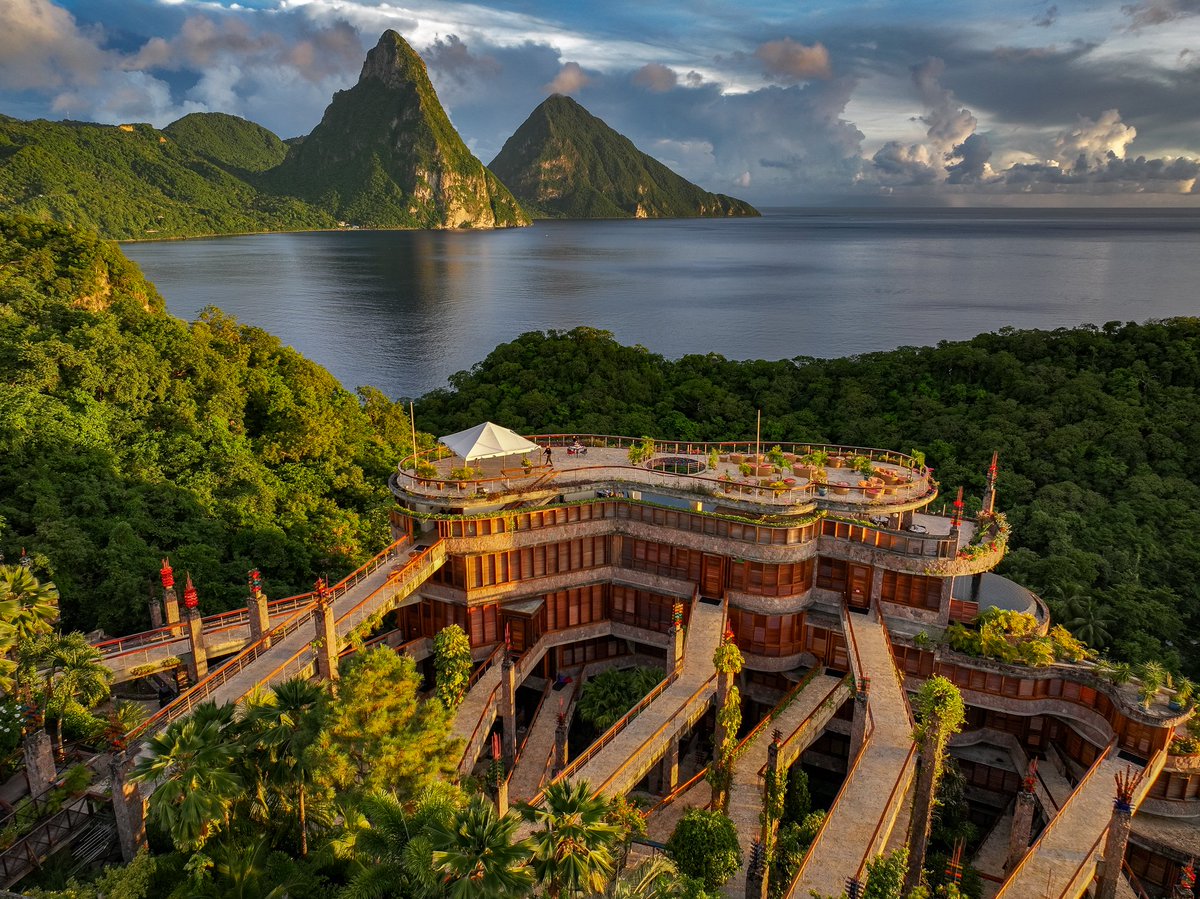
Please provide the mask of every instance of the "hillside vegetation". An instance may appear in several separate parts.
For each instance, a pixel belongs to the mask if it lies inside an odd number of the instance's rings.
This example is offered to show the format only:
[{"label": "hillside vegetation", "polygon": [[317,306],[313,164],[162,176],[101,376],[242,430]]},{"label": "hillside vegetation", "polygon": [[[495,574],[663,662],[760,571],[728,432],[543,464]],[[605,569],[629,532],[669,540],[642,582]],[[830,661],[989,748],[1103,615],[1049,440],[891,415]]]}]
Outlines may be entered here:
[{"label": "hillside vegetation", "polygon": [[1200,646],[1190,635],[1200,623],[1200,588],[1193,574],[1200,561],[1200,416],[1200,318],[1138,324],[1117,323],[1052,332],[1003,330],[967,341],[832,360],[730,361],[716,354],[686,356],[676,361],[617,343],[609,333],[591,329],[527,334],[498,348],[473,369],[451,377],[451,388],[431,393],[417,403],[418,425],[437,433],[450,433],[488,418],[521,431],[641,435],[700,440],[745,439],[754,435],[756,410],[761,408],[763,441],[825,441],[926,452],[947,497],[961,484],[978,498],[993,449],[1000,451],[999,504],[1014,525],[1011,552],[1000,571],[1045,596],[1059,620],[1114,656],[1137,661],[1156,658],[1200,672]]},{"label": "hillside vegetation", "polygon": [[725,195],[706,192],[640,150],[634,144],[569,97],[555,94],[540,104],[507,142],[489,167],[538,218],[638,218],[720,216],[758,216],[758,212],[749,204]]},{"label": "hillside vegetation", "polygon": [[386,543],[386,476],[408,445],[406,417],[377,391],[366,389],[357,397],[343,389],[330,374],[259,329],[244,326],[214,308],[189,325],[166,314],[157,291],[113,245],[59,226],[0,218],[0,547],[11,561],[26,546],[35,560],[35,572],[59,585],[65,626],[120,634],[148,626],[148,588],[163,556],[195,578],[206,614],[243,604],[246,570],[261,567],[269,596],[278,597],[309,589],[316,574],[339,575]]}]

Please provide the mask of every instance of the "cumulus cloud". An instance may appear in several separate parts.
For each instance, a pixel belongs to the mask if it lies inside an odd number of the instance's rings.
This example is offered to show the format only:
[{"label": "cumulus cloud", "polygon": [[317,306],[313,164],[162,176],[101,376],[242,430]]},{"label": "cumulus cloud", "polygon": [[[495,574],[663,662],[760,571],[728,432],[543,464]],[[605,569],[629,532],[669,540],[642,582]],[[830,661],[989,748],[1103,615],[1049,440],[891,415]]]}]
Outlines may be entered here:
[{"label": "cumulus cloud", "polygon": [[674,70],[667,66],[657,63],[649,63],[634,72],[631,78],[632,83],[653,92],[662,92],[672,90],[678,84],[678,77]]},{"label": "cumulus cloud", "polygon": [[429,69],[445,74],[461,85],[468,85],[480,79],[494,78],[500,74],[502,69],[501,63],[493,56],[473,53],[459,36],[452,34],[443,39],[438,37],[431,45],[424,48],[421,54]]},{"label": "cumulus cloud", "polygon": [[590,83],[591,79],[577,62],[566,62],[552,80],[544,86],[548,93],[556,93],[568,95],[576,93]]},{"label": "cumulus cloud", "polygon": [[1122,122],[1120,114],[1115,108],[1104,111],[1095,121],[1080,115],[1075,127],[1060,134],[1055,141],[1056,159],[1062,165],[1088,169],[1105,163],[1110,156],[1116,159],[1124,158],[1128,145],[1136,138],[1137,132],[1135,128]]},{"label": "cumulus cloud", "polygon": [[3,24],[0,28],[0,82],[9,90],[60,88],[76,84],[95,84],[103,70],[109,65],[108,54],[98,45],[102,35],[94,31],[89,33],[80,28],[71,13],[45,0],[4,0]]},{"label": "cumulus cloud", "polygon": [[831,77],[830,56],[825,46],[819,42],[809,46],[797,42],[788,37],[778,40],[769,41],[762,44],[754,51],[754,55],[761,64],[766,76],[785,83],[814,79],[825,79]]}]

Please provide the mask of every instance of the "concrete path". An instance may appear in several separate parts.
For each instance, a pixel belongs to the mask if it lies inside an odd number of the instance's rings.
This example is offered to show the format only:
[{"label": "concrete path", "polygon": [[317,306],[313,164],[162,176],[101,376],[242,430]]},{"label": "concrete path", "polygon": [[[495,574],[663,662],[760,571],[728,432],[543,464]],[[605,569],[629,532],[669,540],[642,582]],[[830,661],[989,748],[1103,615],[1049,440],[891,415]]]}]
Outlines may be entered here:
[{"label": "concrete path", "polygon": [[573,716],[575,701],[575,690],[565,688],[559,691],[551,690],[537,712],[529,728],[525,743],[509,781],[509,802],[527,801],[534,796],[549,777],[560,703],[568,724]]},{"label": "concrete path", "polygon": [[[1055,817],[1051,820],[1022,863],[1016,867],[997,894],[997,899],[1076,899],[1083,894],[1095,875],[1096,861],[1103,849],[1102,841],[1111,818],[1114,796],[1114,776],[1129,768],[1136,772],[1143,770],[1111,752],[1093,766]],[[1141,803],[1166,759],[1160,752],[1147,770],[1133,797],[1134,810]]]},{"label": "concrete path", "polygon": [[[736,827],[744,858],[748,858],[752,840],[761,832],[760,816],[763,810],[764,777],[760,774],[767,762],[768,748],[777,729],[781,734],[780,767],[786,769],[821,733],[825,725],[849,695],[848,687],[838,692],[843,680],[827,675],[816,675],[774,720],[761,728],[751,741],[744,746],[735,763],[728,814]],[[744,896],[746,868],[743,864],[725,886],[725,895],[739,899]]]},{"label": "concrete path", "polygon": [[[495,701],[501,677],[501,663],[498,656],[470,688],[457,709],[451,730],[451,736],[464,741],[464,764],[466,764],[466,750],[477,740],[473,740],[479,729],[489,730],[497,715],[497,705]],[[476,761],[477,753],[471,758],[466,772],[460,763],[460,773],[466,773]]]},{"label": "concrete path", "polygon": [[825,895],[840,895],[847,877],[855,876],[864,861],[885,847],[913,772],[912,723],[896,672],[886,631],[875,617],[851,614],[843,618],[857,643],[862,675],[870,678],[870,709],[875,728],[842,788],[816,842],[812,845],[788,896],[807,897],[811,889]]},{"label": "concrete path", "polygon": [[[693,605],[685,643],[683,664],[679,677],[606,745],[569,777],[572,782],[585,781],[605,795],[623,795],[633,788],[663,754],[672,738],[677,736],[702,715],[712,701],[715,688],[713,655],[722,637],[724,615],[722,606],[696,601]],[[710,689],[701,689],[707,682]]]}]

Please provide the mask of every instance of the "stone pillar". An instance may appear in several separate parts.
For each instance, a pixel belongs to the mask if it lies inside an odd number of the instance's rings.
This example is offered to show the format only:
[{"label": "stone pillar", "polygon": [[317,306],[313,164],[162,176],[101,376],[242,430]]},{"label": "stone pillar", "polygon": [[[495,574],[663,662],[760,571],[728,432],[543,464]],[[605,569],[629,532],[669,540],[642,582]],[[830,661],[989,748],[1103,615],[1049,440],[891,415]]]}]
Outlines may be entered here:
[{"label": "stone pillar", "polygon": [[[1036,803],[1036,797],[1032,789],[1023,789],[1017,796],[1014,811],[1007,858],[1005,864],[1005,872],[1011,871],[1021,860],[1028,850],[1029,846]],[[1027,778],[1027,785],[1031,778]]]},{"label": "stone pillar", "polygon": [[981,514],[986,515],[994,514],[995,496],[995,489],[998,471],[998,451],[993,453],[993,456],[987,472],[986,485],[982,500]]},{"label": "stone pillar", "polygon": [[152,629],[162,628],[164,624],[163,612],[161,604],[158,599],[152,596],[148,602],[148,607]]},{"label": "stone pillar", "polygon": [[567,767],[569,762],[568,755],[568,725],[565,711],[561,707],[557,715],[555,734],[554,753],[552,767],[552,776],[556,776]]},{"label": "stone pillar", "polygon": [[323,680],[335,680],[339,677],[338,666],[338,643],[334,610],[326,595],[323,581],[319,581],[314,609],[316,664],[318,677]]},{"label": "stone pillar", "polygon": [[43,728],[39,727],[23,738],[23,749],[26,777],[31,796],[39,795],[55,783],[57,775],[51,738]]},{"label": "stone pillar", "polygon": [[857,683],[855,694],[853,700],[853,713],[850,738],[849,759],[851,765],[863,747],[867,733],[869,694],[870,679],[862,678]]},{"label": "stone pillar", "polygon": [[128,863],[133,861],[141,849],[146,847],[147,843],[145,824],[146,802],[136,784],[127,779],[128,760],[124,751],[119,751],[109,758],[109,770],[115,823],[123,860]]},{"label": "stone pillar", "polygon": [[[780,731],[776,730],[771,741],[768,745],[767,754],[766,770],[763,785],[763,806],[764,812],[760,817],[761,830],[757,841],[764,846],[772,846],[774,842],[774,833],[779,821],[770,818],[767,810],[771,808],[771,786],[775,781],[778,775],[780,742],[781,736]],[[854,760],[851,755],[851,765]]]},{"label": "stone pillar", "polygon": [[880,605],[881,599],[884,571],[882,567],[876,566],[872,572],[869,602],[872,608],[881,614],[882,605]]},{"label": "stone pillar", "polygon": [[[257,570],[251,572],[251,581],[250,594],[247,607],[251,642],[258,642],[270,629],[269,616],[267,598],[260,588],[257,579]],[[271,646],[270,638],[268,636],[264,642],[267,649]]]},{"label": "stone pillar", "polygon": [[187,626],[188,638],[191,650],[188,672],[193,684],[197,683],[207,675],[208,666],[203,634],[203,620],[198,610],[194,608],[188,611],[187,620]]},{"label": "stone pillar", "polygon": [[938,623],[943,626],[948,625],[950,617],[950,608],[955,578],[951,577],[942,578],[938,614]]},{"label": "stone pillar", "polygon": [[668,656],[667,660],[668,666],[668,674],[682,665],[684,656],[685,632],[683,625],[683,603],[676,600],[673,611],[673,624],[669,631]]},{"label": "stone pillar", "polygon": [[178,625],[180,621],[180,615],[178,599],[174,586],[173,572],[168,559],[163,558],[160,575],[164,591],[163,603],[165,614],[166,624],[172,625],[171,632],[173,636],[182,636],[183,628]]},{"label": "stone pillar", "polygon": [[762,842],[756,838],[752,842],[747,863],[747,869],[745,893],[745,899],[767,899],[769,883],[768,879],[767,854]]},{"label": "stone pillar", "polygon": [[501,678],[499,702],[499,712],[502,718],[503,730],[503,751],[505,760],[511,765],[515,764],[517,752],[516,715],[515,693],[516,689],[516,677],[515,664],[509,654],[505,650],[501,666]]},{"label": "stone pillar", "polygon": [[1122,795],[1119,788],[1118,796],[1114,804],[1106,839],[1095,895],[1095,899],[1115,899],[1122,871],[1122,866],[1131,828],[1132,808],[1128,797]]},{"label": "stone pillar", "polygon": [[663,793],[669,793],[675,789],[679,783],[680,745],[680,740],[677,735],[670,740],[663,761]]}]

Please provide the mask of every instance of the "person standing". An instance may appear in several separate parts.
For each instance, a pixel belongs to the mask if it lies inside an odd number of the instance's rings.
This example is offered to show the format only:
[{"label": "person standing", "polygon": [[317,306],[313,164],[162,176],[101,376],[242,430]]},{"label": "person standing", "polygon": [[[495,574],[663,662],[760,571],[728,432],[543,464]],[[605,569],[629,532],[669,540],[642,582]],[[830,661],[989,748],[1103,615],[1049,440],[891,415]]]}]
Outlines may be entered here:
[{"label": "person standing", "polygon": [[553,467],[552,452],[551,447],[548,445],[544,450],[544,464],[549,467]]}]

